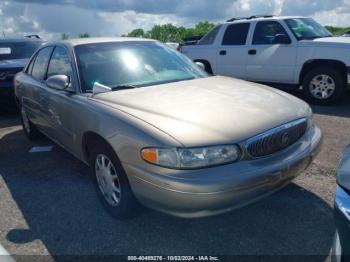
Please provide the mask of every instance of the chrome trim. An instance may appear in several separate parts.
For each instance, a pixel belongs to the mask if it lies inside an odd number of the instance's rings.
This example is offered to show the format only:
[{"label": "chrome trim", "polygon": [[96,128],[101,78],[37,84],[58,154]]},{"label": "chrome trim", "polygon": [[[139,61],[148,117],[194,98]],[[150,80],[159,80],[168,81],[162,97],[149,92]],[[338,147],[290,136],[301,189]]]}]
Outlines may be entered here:
[{"label": "chrome trim", "polygon": [[282,131],[293,127],[308,121],[308,119],[306,118],[301,118],[274,128],[257,135],[248,139],[244,142],[240,144],[241,147],[246,155],[253,159],[256,159],[261,157],[255,157],[250,155],[248,151],[248,146],[253,143],[277,133]]}]

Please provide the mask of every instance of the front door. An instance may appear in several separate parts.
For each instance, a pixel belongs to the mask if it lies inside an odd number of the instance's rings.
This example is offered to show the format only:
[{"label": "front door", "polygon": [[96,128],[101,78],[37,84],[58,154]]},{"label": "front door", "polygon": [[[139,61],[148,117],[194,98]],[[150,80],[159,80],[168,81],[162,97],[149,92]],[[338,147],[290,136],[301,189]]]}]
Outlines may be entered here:
[{"label": "front door", "polygon": [[266,82],[288,83],[292,83],[294,79],[294,74],[297,52],[297,44],[287,33],[284,27],[277,21],[262,21],[256,23],[251,45],[249,46],[247,64],[247,80]]},{"label": "front door", "polygon": [[71,87],[66,90],[56,90],[46,86],[42,93],[43,101],[43,113],[48,121],[53,134],[51,138],[63,146],[68,149],[72,149],[76,138],[74,122],[76,109],[75,108],[76,104],[73,99],[77,96],[75,92],[72,92],[74,84],[72,81],[72,70],[70,58],[67,50],[63,47],[58,46],[54,49],[47,71],[47,78],[56,75],[66,75],[70,80]]}]

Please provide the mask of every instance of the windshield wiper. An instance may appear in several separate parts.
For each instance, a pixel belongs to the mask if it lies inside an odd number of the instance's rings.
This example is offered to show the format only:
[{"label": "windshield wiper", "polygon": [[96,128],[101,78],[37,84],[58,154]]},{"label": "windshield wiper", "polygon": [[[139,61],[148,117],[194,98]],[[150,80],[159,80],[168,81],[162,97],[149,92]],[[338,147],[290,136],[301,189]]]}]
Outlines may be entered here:
[{"label": "windshield wiper", "polygon": [[138,86],[132,85],[118,85],[110,88],[112,89],[110,90],[115,91],[129,89],[139,88]]}]

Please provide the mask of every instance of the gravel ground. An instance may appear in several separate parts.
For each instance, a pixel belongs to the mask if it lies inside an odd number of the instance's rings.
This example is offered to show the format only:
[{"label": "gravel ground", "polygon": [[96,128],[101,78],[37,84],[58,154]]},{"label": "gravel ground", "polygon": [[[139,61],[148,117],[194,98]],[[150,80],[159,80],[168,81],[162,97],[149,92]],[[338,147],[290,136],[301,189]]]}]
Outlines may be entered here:
[{"label": "gravel ground", "polygon": [[[119,222],[107,215],[96,198],[91,178],[87,174],[87,167],[56,145],[51,152],[41,153],[29,153],[30,148],[36,145],[54,145],[51,141],[44,139],[35,143],[30,142],[24,137],[17,116],[0,115],[0,242],[11,254],[22,255],[42,255],[46,258],[63,255],[133,255],[137,254],[148,255],[166,254],[179,255],[189,254],[228,255],[317,255],[316,260],[322,261],[326,259],[330,249],[334,230],[332,215],[332,201],[336,186],[335,175],[340,155],[346,145],[350,144],[350,96],[343,104],[332,107],[314,107],[314,122],[320,126],[325,136],[323,149],[310,168],[286,188],[254,204],[230,213],[218,216],[193,220],[180,219],[149,210],[129,222]],[[18,256],[18,261],[23,260],[26,256]]]}]

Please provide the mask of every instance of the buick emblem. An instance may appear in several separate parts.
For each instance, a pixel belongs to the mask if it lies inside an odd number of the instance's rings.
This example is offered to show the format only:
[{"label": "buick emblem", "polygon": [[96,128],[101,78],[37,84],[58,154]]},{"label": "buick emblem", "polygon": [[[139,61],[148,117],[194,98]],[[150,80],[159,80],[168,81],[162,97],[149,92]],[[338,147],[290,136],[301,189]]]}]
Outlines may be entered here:
[{"label": "buick emblem", "polygon": [[287,132],[283,133],[283,134],[281,138],[281,144],[284,146],[288,146],[290,142],[291,139],[289,134],[290,133]]},{"label": "buick emblem", "polygon": [[0,80],[5,80],[7,77],[7,73],[5,72],[0,72]]}]

